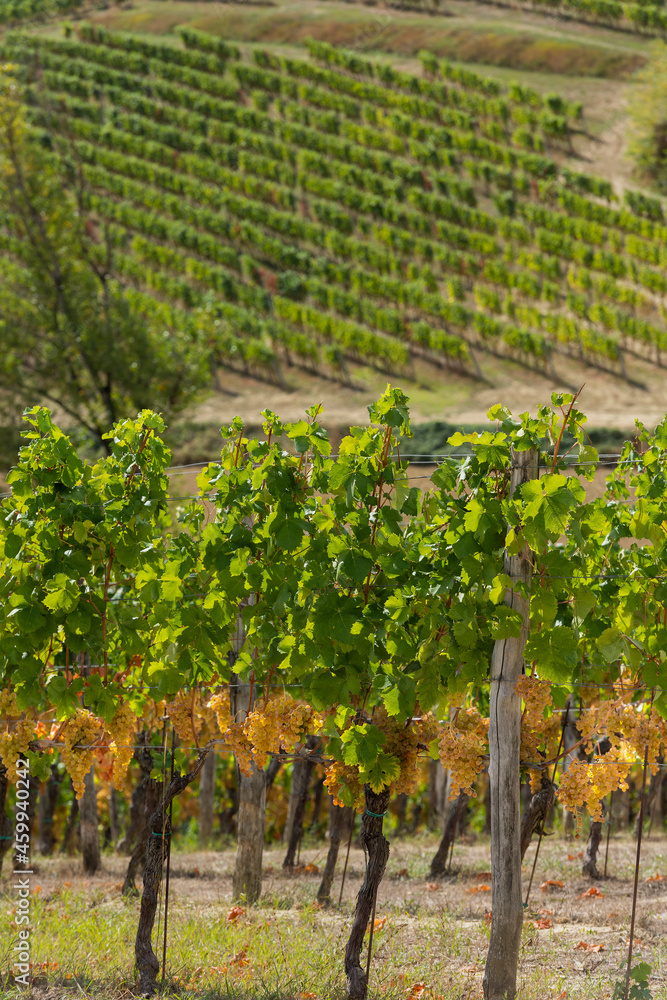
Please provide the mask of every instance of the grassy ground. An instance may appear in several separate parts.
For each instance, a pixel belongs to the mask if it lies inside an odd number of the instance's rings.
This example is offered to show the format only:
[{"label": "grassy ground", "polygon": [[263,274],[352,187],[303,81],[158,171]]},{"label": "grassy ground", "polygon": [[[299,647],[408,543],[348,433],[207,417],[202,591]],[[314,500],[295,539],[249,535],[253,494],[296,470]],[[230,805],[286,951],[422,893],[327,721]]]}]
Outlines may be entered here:
[{"label": "grassy ground", "polygon": [[[267,851],[263,897],[260,904],[230,921],[232,850],[173,855],[169,926],[168,975],[162,995],[210,1000],[333,1000],[344,997],[342,955],[364,862],[360,851],[352,850],[342,907],[323,910],[314,902],[320,875],[312,869],[287,878],[281,870],[282,851]],[[373,948],[370,1000],[423,997],[427,1000],[472,1000],[481,996],[481,979],[489,934],[489,845],[485,839],[456,845],[452,875],[439,884],[428,882],[428,867],[437,843],[430,834],[412,840],[395,842],[379,897]],[[610,845],[609,878],[598,883],[602,897],[581,897],[592,884],[580,875],[580,843],[551,838],[543,843],[522,936],[520,983],[521,1000],[605,1000],[610,997],[627,947],[635,844],[626,836],[614,836]],[[41,1000],[82,997],[98,1000],[127,1000],[134,995],[133,946],[139,903],[119,896],[124,859],[107,856],[100,876],[82,880],[76,862],[66,859],[37,859],[37,872],[32,878],[33,995]],[[653,836],[645,842],[640,884],[635,959],[650,963],[652,1000],[667,1000],[667,878],[667,851],[664,837]],[[1,898],[0,974],[6,977],[16,928],[11,919],[14,900],[7,891]],[[322,864],[323,848],[317,845],[303,851],[302,863]],[[5,979],[0,995],[5,1000],[18,999],[19,990]],[[524,868],[524,892],[535,849],[531,845]],[[549,878],[562,884],[543,891],[538,887]]]}]

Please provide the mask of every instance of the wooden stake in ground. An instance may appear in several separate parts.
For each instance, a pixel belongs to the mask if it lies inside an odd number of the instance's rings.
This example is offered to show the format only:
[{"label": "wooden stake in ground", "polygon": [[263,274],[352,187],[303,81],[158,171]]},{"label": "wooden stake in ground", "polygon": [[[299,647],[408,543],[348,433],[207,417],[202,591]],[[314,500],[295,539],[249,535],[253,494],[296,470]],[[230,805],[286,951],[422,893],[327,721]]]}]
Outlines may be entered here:
[{"label": "wooden stake in ground", "polygon": [[603,875],[606,879],[607,874],[609,847],[611,829],[613,817],[613,800],[614,794],[612,790],[610,794],[608,823],[605,854],[604,869]]},{"label": "wooden stake in ground", "polygon": [[[239,793],[239,804],[237,824],[237,850],[233,880],[233,897],[236,901],[242,897],[249,903],[256,903],[261,894],[262,882],[262,864],[265,830],[266,800],[266,775],[254,762],[250,764],[251,772],[248,776],[236,768]],[[254,702],[255,690],[254,685],[240,682],[237,675],[233,675],[230,687],[231,717],[238,722],[243,722]]]},{"label": "wooden stake in ground", "polygon": [[317,902],[327,906],[330,902],[330,892],[334,877],[342,833],[344,826],[344,821],[350,812],[349,807],[341,807],[334,804],[330,795],[329,812],[330,817],[329,826],[329,848],[321,882],[317,894]]},{"label": "wooden stake in ground", "polygon": [[353,812],[351,818],[346,854],[339,895],[338,906],[341,906],[344,887],[349,859],[351,844],[353,836],[356,818],[356,813]]},{"label": "wooden stake in ground", "polygon": [[[293,871],[295,864],[295,855],[299,854],[303,831],[304,819],[311,779],[316,765],[311,759],[295,760],[292,777],[292,787],[296,789],[294,797],[294,807],[286,854],[282,867],[289,872]],[[316,736],[310,735],[306,737],[306,749],[311,751],[315,749],[320,740]],[[293,799],[292,792],[289,799]]]},{"label": "wooden stake in ground", "polygon": [[97,797],[93,765],[85,776],[85,790],[80,802],[81,833],[80,834],[84,873],[93,874],[98,871],[101,866],[98,819]]},{"label": "wooden stake in ground", "polygon": [[458,797],[453,803],[449,803],[449,812],[440,845],[431,863],[429,876],[432,880],[444,876],[451,867],[451,861],[456,833],[456,828],[462,811],[468,801],[468,797],[465,792],[461,791]]},{"label": "wooden stake in ground", "polygon": [[[515,995],[523,913],[521,883],[520,820],[520,748],[521,700],[514,688],[523,668],[523,653],[529,629],[529,599],[518,591],[519,584],[529,593],[532,575],[531,555],[527,547],[517,555],[506,555],[504,570],[512,581],[512,589],[506,594],[505,602],[521,614],[524,624],[519,637],[496,640],[493,652],[491,670],[489,749],[490,753],[489,773],[491,816],[492,905],[491,933],[483,981],[484,997],[488,1000],[511,1000]],[[532,449],[521,452],[512,451],[510,495],[514,494],[523,484],[537,477],[537,452]]]}]

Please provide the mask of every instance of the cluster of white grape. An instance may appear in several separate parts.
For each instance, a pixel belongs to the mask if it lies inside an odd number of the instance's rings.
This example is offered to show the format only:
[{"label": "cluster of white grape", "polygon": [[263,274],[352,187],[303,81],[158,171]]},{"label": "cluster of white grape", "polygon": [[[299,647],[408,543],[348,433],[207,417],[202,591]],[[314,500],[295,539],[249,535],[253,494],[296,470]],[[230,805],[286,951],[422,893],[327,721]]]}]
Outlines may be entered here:
[{"label": "cluster of white grape", "polygon": [[627,774],[636,757],[634,750],[624,740],[617,746],[612,746],[607,753],[594,757],[591,762],[579,759],[572,762],[560,779],[559,792],[559,799],[566,808],[576,814],[578,832],[581,827],[581,818],[579,810],[585,805],[593,821],[601,821],[603,817],[602,804],[605,797],[612,791],[627,789]]},{"label": "cluster of white grape", "polygon": [[318,731],[322,725],[321,716],[307,703],[297,701],[285,692],[271,696],[263,705],[258,704],[247,716],[243,726],[245,735],[252,746],[256,763],[260,768],[265,766],[269,755],[277,753],[282,749],[292,753],[302,741],[306,734]]},{"label": "cluster of white grape", "polygon": [[625,705],[620,715],[619,728],[624,738],[634,749],[639,759],[643,761],[646,751],[648,751],[647,759],[650,769],[653,774],[657,773],[661,747],[667,749],[667,721],[659,716],[655,711],[642,712],[631,706]]},{"label": "cluster of white grape", "polygon": [[192,692],[181,690],[176,695],[172,701],[166,704],[166,711],[179,738],[185,745],[191,745],[195,737],[192,720],[193,698]]},{"label": "cluster of white grape", "polygon": [[65,743],[61,751],[62,760],[70,776],[78,799],[83,796],[85,788],[85,778],[91,767],[94,756],[94,749],[82,749],[79,744],[83,747],[89,747],[98,738],[100,727],[100,720],[89,711],[79,708],[74,716],[67,720],[62,730],[61,737]]},{"label": "cluster of white grape", "polygon": [[[598,702],[583,711],[579,721],[580,730],[585,734],[584,751],[593,755],[591,760],[574,760],[561,778],[559,794],[561,800],[572,812],[586,805],[592,820],[602,820],[602,801],[610,792],[627,788],[627,775],[632,764],[643,759],[648,749],[648,762],[654,773],[662,745],[667,747],[667,722],[654,712],[646,711],[627,703],[632,694],[625,689],[618,699]],[[610,744],[606,752],[600,753],[598,743],[604,737]]]},{"label": "cluster of white grape", "polygon": [[7,777],[10,782],[15,783],[18,777],[17,770],[17,760],[28,752],[30,741],[36,737],[34,716],[21,718],[22,713],[18,709],[15,693],[7,689],[0,693],[0,717],[6,721],[6,731],[0,734],[0,758],[7,769]]},{"label": "cluster of white grape", "polygon": [[332,797],[335,805],[341,807],[350,804],[341,799],[341,789],[345,788],[352,799],[356,810],[361,811],[364,806],[364,799],[363,788],[359,779],[359,770],[357,766],[347,765],[341,762],[335,761],[326,767],[324,783]]},{"label": "cluster of white grape", "polygon": [[523,675],[516,681],[515,693],[524,700],[524,719],[528,728],[540,731],[544,723],[544,712],[547,707],[552,707],[551,688],[551,682],[547,680],[541,680],[534,675]]},{"label": "cluster of white grape", "polygon": [[373,722],[385,735],[383,751],[396,759],[400,768],[400,775],[389,785],[394,794],[413,793],[420,779],[419,754],[420,747],[426,748],[433,740],[438,738],[441,731],[436,719],[430,713],[407,723],[398,722],[396,718],[389,715],[383,705],[373,713]]},{"label": "cluster of white grape", "polygon": [[244,731],[244,723],[230,722],[223,734],[225,741],[234,754],[239,767],[242,773],[248,776],[252,773],[253,757],[253,747]]},{"label": "cluster of white grape", "polygon": [[230,697],[228,687],[211,696],[207,704],[207,708],[215,713],[218,727],[221,733],[225,733],[230,723]]},{"label": "cluster of white grape", "polygon": [[128,768],[134,752],[134,745],[136,726],[136,717],[127,701],[117,708],[111,723],[106,727],[111,739],[110,749],[113,756],[113,783],[115,788],[119,790],[123,787]]},{"label": "cluster of white grape", "polygon": [[551,693],[551,681],[538,679],[534,674],[521,676],[515,684],[515,693],[524,701],[524,709],[521,722],[521,762],[528,766],[531,791],[534,793],[540,790],[544,766],[535,766],[535,762],[539,761],[546,750],[545,758],[555,756],[558,750],[560,727],[560,714],[553,712],[545,719],[545,711],[553,708]]},{"label": "cluster of white grape", "polygon": [[455,799],[461,791],[476,798],[474,786],[485,765],[484,758],[488,751],[488,738],[489,720],[482,717],[475,707],[464,710],[457,709],[450,723],[442,728],[439,740],[440,759],[445,767],[449,768],[451,775],[450,800]]}]

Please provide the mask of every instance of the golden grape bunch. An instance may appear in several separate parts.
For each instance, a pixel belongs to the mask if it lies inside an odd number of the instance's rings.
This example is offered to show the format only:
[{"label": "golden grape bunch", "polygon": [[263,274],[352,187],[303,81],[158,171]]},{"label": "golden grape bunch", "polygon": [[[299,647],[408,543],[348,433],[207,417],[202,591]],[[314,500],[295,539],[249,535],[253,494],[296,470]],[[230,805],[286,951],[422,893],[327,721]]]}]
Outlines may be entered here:
[{"label": "golden grape bunch", "polygon": [[106,727],[111,739],[110,747],[113,758],[113,784],[116,789],[120,790],[123,786],[129,765],[134,752],[134,746],[136,718],[128,702],[124,702],[116,711],[112,720]]},{"label": "golden grape bunch", "polygon": [[166,712],[171,720],[173,727],[182,743],[188,744],[195,739],[195,735],[191,716],[193,703],[193,693],[182,690],[177,693],[172,701],[166,704]]},{"label": "golden grape bunch", "polygon": [[440,760],[451,772],[450,800],[455,799],[461,791],[475,798],[474,786],[478,776],[484,769],[485,763],[484,759],[488,749],[488,720],[483,718],[474,707],[466,710],[458,709],[449,725],[443,727],[439,741]]},{"label": "golden grape bunch", "polygon": [[602,801],[613,791],[627,789],[627,775],[631,766],[636,760],[636,754],[629,744],[622,741],[619,746],[612,746],[607,753],[595,756],[591,762],[579,759],[573,761],[561,777],[559,789],[559,799],[566,808],[576,814],[578,831],[581,826],[580,810],[585,805],[592,820],[600,822],[603,818]]},{"label": "golden grape bunch", "polygon": [[524,721],[528,728],[540,730],[544,723],[544,712],[547,707],[552,707],[551,688],[551,682],[547,680],[541,680],[534,675],[522,675],[516,682],[515,691],[517,695],[523,699],[525,705],[524,714]]},{"label": "golden grape bunch", "polygon": [[79,708],[76,712],[65,724],[62,730],[61,736],[64,742],[64,746],[61,751],[62,760],[72,780],[77,800],[83,796],[85,788],[85,778],[92,765],[94,754],[94,749],[82,749],[94,743],[99,735],[100,725],[100,720],[89,711]]},{"label": "golden grape bunch", "polygon": [[226,733],[230,722],[230,700],[228,687],[212,695],[207,704],[207,708],[215,713],[219,730],[221,734]]},{"label": "golden grape bunch", "polygon": [[227,744],[234,754],[240,770],[244,775],[248,776],[252,773],[253,755],[253,749],[252,745],[245,734],[243,723],[231,722],[223,734]]},{"label": "golden grape bunch", "polygon": [[347,804],[340,797],[342,787],[346,788],[354,800],[354,807],[358,813],[364,808],[364,800],[363,789],[359,780],[359,770],[357,766],[347,765],[338,761],[334,761],[326,767],[324,784],[333,798],[334,806],[343,807]]},{"label": "golden grape bunch", "polygon": [[264,704],[257,704],[244,720],[243,729],[246,737],[252,746],[256,763],[260,768],[264,767],[269,756],[284,750],[290,753],[294,751],[308,733],[319,730],[322,725],[321,717],[313,708],[305,703],[297,701],[285,692],[269,697]]},{"label": "golden grape bunch", "polygon": [[6,689],[0,693],[0,717],[6,719],[6,731],[0,734],[0,758],[7,769],[7,777],[10,782],[15,783],[18,777],[17,768],[17,761],[28,753],[30,741],[36,737],[34,715],[30,712],[26,717],[21,718],[22,714],[18,708],[15,693]]}]

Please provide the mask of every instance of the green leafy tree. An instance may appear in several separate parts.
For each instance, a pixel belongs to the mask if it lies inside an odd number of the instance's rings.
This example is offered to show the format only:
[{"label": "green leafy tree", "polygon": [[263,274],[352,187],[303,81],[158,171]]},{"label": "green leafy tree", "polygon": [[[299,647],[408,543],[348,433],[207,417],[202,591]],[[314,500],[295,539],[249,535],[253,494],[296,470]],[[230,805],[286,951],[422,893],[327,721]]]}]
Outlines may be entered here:
[{"label": "green leafy tree", "polygon": [[47,402],[65,414],[109,451],[103,433],[120,419],[148,407],[169,415],[186,406],[206,383],[209,375],[204,349],[189,335],[155,326],[131,308],[115,272],[111,232],[86,213],[81,178],[67,165],[67,160],[40,145],[37,134],[26,126],[20,88],[6,68],[0,68],[0,242],[9,252],[0,259],[0,395],[7,415],[24,406]]}]

